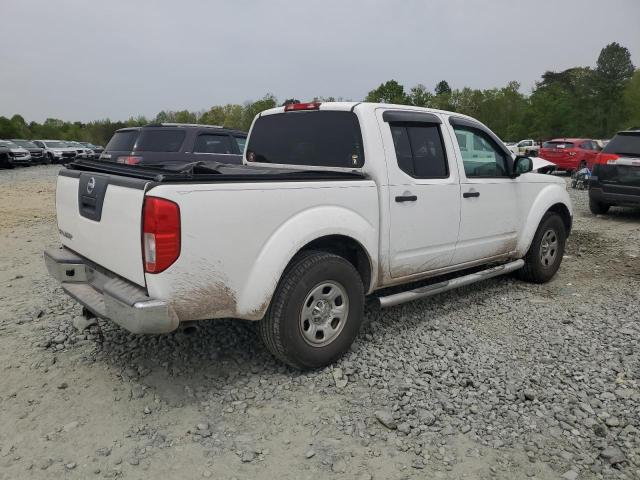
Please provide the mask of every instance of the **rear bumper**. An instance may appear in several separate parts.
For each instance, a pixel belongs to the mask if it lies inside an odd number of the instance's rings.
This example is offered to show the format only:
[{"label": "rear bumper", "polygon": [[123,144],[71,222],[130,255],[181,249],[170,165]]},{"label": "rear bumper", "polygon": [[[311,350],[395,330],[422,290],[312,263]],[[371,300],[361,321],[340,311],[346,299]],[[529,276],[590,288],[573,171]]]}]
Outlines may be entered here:
[{"label": "rear bumper", "polygon": [[51,249],[44,252],[45,263],[49,274],[60,282],[64,291],[98,317],[109,319],[132,333],[147,334],[167,333],[176,329],[180,322],[174,310],[167,302],[148,297],[144,289],[117,276],[95,265],[65,248]]}]

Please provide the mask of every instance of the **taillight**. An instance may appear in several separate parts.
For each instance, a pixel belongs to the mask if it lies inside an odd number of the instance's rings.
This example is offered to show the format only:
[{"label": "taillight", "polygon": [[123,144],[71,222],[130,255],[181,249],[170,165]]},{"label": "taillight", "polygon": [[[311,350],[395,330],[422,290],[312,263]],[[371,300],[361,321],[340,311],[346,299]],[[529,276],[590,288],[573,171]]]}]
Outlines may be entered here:
[{"label": "taillight", "polygon": [[619,156],[615,154],[607,153],[599,153],[596,158],[596,159],[595,163],[600,164],[615,164],[617,159],[619,158]]},{"label": "taillight", "polygon": [[285,106],[285,112],[292,111],[319,110],[321,102],[310,102],[308,103],[290,103]]},{"label": "taillight", "polygon": [[181,241],[180,210],[177,204],[171,201],[157,197],[147,196],[144,201],[143,212],[143,226],[142,239],[144,268],[146,273],[159,273],[165,270],[175,262],[180,255]]},{"label": "taillight", "polygon": [[135,165],[139,163],[143,160],[143,156],[121,156],[117,157],[116,162],[119,163],[131,165]]}]

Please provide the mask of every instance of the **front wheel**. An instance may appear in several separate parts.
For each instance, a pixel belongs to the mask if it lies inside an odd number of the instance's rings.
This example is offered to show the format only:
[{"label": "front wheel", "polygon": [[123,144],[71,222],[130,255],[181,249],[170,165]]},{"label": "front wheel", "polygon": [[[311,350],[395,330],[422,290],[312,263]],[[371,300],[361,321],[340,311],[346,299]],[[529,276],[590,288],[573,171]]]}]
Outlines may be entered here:
[{"label": "front wheel", "polygon": [[535,283],[546,283],[555,275],[560,266],[564,252],[566,239],[566,229],[562,219],[556,212],[547,212],[542,219],[534,237],[528,252],[524,258],[525,266],[517,272],[518,277],[523,280]]},{"label": "front wheel", "polygon": [[351,263],[344,258],[330,253],[315,251],[307,251],[296,256],[285,271],[279,283],[266,316],[260,323],[260,334],[266,346],[276,358],[294,367],[302,369],[322,367],[335,361],[347,351],[358,333],[364,313],[364,288],[360,275]]},{"label": "front wheel", "polygon": [[589,201],[589,208],[591,212],[592,213],[596,215],[601,214],[605,214],[609,211],[610,207],[610,205],[591,199]]}]

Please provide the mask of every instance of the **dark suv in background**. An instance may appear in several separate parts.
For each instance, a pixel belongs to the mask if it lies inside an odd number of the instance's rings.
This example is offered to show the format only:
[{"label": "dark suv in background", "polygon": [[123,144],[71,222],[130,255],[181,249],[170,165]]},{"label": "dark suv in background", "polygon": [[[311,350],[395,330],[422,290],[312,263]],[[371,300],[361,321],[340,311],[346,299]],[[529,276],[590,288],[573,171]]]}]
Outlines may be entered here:
[{"label": "dark suv in background", "polygon": [[198,161],[214,161],[222,163],[241,164],[247,134],[244,132],[207,125],[166,123],[120,129],[116,131],[100,156],[100,160],[128,164],[188,163]]},{"label": "dark suv in background", "polygon": [[589,182],[589,204],[591,212],[595,214],[605,214],[611,206],[640,206],[640,128],[620,132],[611,140],[597,156],[592,175]]}]

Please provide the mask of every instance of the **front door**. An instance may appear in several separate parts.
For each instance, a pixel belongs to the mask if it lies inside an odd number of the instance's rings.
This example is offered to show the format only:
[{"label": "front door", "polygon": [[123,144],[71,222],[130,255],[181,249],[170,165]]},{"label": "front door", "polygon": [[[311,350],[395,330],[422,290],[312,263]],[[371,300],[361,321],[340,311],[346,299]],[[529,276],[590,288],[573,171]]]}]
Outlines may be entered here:
[{"label": "front door", "polygon": [[517,243],[518,208],[517,183],[510,176],[510,156],[499,146],[491,135],[479,128],[459,125],[453,127],[463,170],[461,174],[461,217],[459,237],[453,261],[456,265],[494,257],[514,251]]},{"label": "front door", "polygon": [[433,114],[416,114],[379,116],[386,156],[389,185],[389,270],[392,278],[400,278],[420,274],[449,266],[452,260],[458,235],[460,216],[460,188],[456,160],[447,156],[447,150],[452,151],[450,139],[443,135],[440,117]]}]

